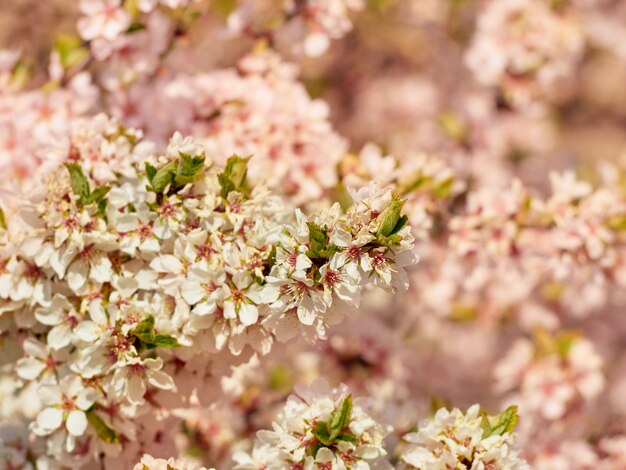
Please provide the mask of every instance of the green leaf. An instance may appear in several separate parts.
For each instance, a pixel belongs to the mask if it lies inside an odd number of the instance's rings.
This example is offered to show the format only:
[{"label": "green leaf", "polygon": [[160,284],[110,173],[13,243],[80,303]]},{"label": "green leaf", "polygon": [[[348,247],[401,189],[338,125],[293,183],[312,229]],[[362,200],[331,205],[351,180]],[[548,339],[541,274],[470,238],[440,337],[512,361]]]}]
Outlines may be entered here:
[{"label": "green leaf", "polygon": [[348,395],[342,402],[337,410],[332,414],[328,425],[329,437],[331,442],[335,440],[342,432],[345,427],[347,427],[350,421],[352,410],[352,396]]},{"label": "green leaf", "polygon": [[217,13],[224,18],[226,18],[234,11],[237,6],[237,0],[215,0],[210,3],[211,8]]},{"label": "green leaf", "polygon": [[141,31],[146,29],[145,25],[139,22],[133,22],[129,27],[126,32],[129,34],[131,34],[135,32]]},{"label": "green leaf", "polygon": [[326,447],[325,445],[318,440],[317,439],[307,450],[307,454],[311,456],[316,457],[318,451],[322,448]]},{"label": "green leaf", "polygon": [[21,88],[26,85],[29,81],[31,77],[31,72],[29,66],[25,63],[19,60],[13,68],[11,79],[13,85],[17,88]]},{"label": "green leaf", "polygon": [[292,389],[292,379],[290,375],[289,370],[283,364],[279,364],[269,370],[269,385],[271,390],[278,391],[284,391]]},{"label": "green leaf", "polygon": [[394,195],[388,207],[379,215],[380,223],[379,227],[376,233],[377,237],[388,237],[393,234],[395,229],[401,218],[401,212],[404,205],[405,201]]},{"label": "green leaf", "polygon": [[393,4],[395,0],[368,0],[367,4],[369,8],[378,14],[385,14],[388,10]]},{"label": "green leaf", "polygon": [[157,169],[149,163],[145,163],[145,169],[147,177],[150,183],[152,184],[153,179],[157,172]]},{"label": "green leaf", "polygon": [[176,185],[183,185],[188,184],[198,179],[201,174],[205,161],[205,155],[195,157],[185,154],[180,154],[181,158],[179,161],[176,175],[174,181]]},{"label": "green leaf", "polygon": [[136,16],[140,14],[140,11],[138,5],[138,0],[125,0],[123,7],[132,17]]},{"label": "green leaf", "polygon": [[107,425],[95,412],[95,410],[91,409],[86,412],[87,419],[88,421],[94,429],[99,438],[105,442],[110,444],[114,444],[121,443],[121,438],[119,434],[109,427]]},{"label": "green leaf", "polygon": [[131,333],[144,343],[149,344],[155,344],[156,336],[154,330],[154,326],[155,322],[154,317],[151,315],[139,323]]},{"label": "green leaf", "polygon": [[390,236],[391,236],[397,233],[402,229],[408,224],[408,218],[406,215],[402,215],[398,220],[398,221],[394,227],[389,235]]},{"label": "green leaf", "polygon": [[455,179],[452,177],[447,179],[442,182],[437,186],[432,189],[432,195],[437,198],[442,199],[447,199],[452,192],[452,189]]},{"label": "green leaf", "polygon": [[167,465],[167,470],[177,470],[176,468],[168,464]]},{"label": "green leaf", "polygon": [[404,194],[408,194],[412,192],[420,189],[429,182],[430,182],[431,178],[423,174],[419,174],[405,186],[401,192]]},{"label": "green leaf", "polygon": [[104,198],[109,191],[110,191],[110,187],[106,186],[102,186],[94,189],[85,200],[85,204],[95,203],[99,203],[104,200]]},{"label": "green leaf", "polygon": [[87,48],[82,47],[82,43],[79,37],[74,35],[60,35],[56,41],[55,48],[59,55],[59,59],[62,66],[65,70],[68,70],[86,59],[89,55]]},{"label": "green leaf", "polygon": [[343,433],[336,438],[336,440],[341,441],[349,442],[355,445],[359,443],[358,439],[354,434],[350,433]]},{"label": "green leaf", "polygon": [[0,210],[0,228],[7,230],[7,226],[4,212],[1,207]]},{"label": "green leaf", "polygon": [[107,200],[105,199],[101,199],[97,201],[98,213],[98,215],[105,220],[106,220],[106,210]]},{"label": "green leaf", "polygon": [[469,134],[466,124],[456,115],[450,112],[444,112],[438,117],[437,122],[440,128],[446,135],[452,139],[462,143],[467,141]]},{"label": "green leaf", "polygon": [[155,347],[170,348],[174,348],[179,346],[177,339],[170,335],[156,334],[154,327],[155,322],[154,317],[150,315],[145,319],[138,323],[137,325],[131,333],[133,335],[137,338],[149,349],[154,349]]},{"label": "green leaf", "polygon": [[174,161],[169,163],[157,171],[154,175],[151,181],[151,185],[154,192],[159,193],[163,193],[167,186],[171,184],[176,173],[178,164]]},{"label": "green leaf", "polygon": [[429,415],[431,418],[434,417],[438,410],[442,408],[451,409],[451,403],[438,396],[432,396],[430,402],[430,406]]},{"label": "green leaf", "polygon": [[518,407],[513,405],[509,407],[501,413],[495,416],[489,416],[485,413],[483,413],[481,426],[483,430],[483,439],[493,435],[502,435],[506,433],[511,433],[514,429],[519,419],[518,411]]},{"label": "green leaf", "polygon": [[235,191],[247,194],[249,191],[246,180],[247,174],[247,163],[250,157],[244,158],[234,155],[229,158],[225,167],[224,172],[217,176],[222,189],[221,193],[222,197],[226,199],[229,193]]},{"label": "green leaf", "polygon": [[179,346],[177,339],[172,336],[159,334],[155,336],[153,344],[158,347],[169,348],[174,348]]},{"label": "green leaf", "polygon": [[80,165],[76,163],[70,163],[65,165],[69,172],[71,184],[73,192],[80,197],[81,203],[85,202],[89,196],[90,192],[90,188],[88,180],[84,174]]},{"label": "green leaf", "polygon": [[319,252],[319,255],[324,258],[330,258],[334,254],[341,251],[340,247],[334,244],[332,244],[327,247]]},{"label": "green leaf", "polygon": [[619,232],[626,231],[626,216],[622,215],[617,215],[609,217],[606,221],[607,225],[613,230]]},{"label": "green leaf", "polygon": [[580,338],[580,334],[574,331],[564,331],[559,334],[555,339],[557,353],[563,358],[567,358],[572,347]]},{"label": "green leaf", "polygon": [[453,303],[451,307],[450,315],[452,319],[458,321],[463,322],[467,322],[475,320],[478,314],[478,310],[475,305],[459,301]]},{"label": "green leaf", "polygon": [[398,235],[392,235],[388,237],[380,236],[378,236],[377,241],[380,245],[390,246],[399,244],[402,240],[402,238]]},{"label": "green leaf", "polygon": [[321,421],[315,422],[312,432],[313,434],[319,442],[326,446],[331,446],[333,439],[330,438],[330,434],[329,432],[327,423]]},{"label": "green leaf", "polygon": [[319,258],[323,257],[322,253],[326,248],[328,242],[328,238],[327,229],[323,228],[312,222],[307,222],[309,230],[309,249],[306,255],[312,258]]}]

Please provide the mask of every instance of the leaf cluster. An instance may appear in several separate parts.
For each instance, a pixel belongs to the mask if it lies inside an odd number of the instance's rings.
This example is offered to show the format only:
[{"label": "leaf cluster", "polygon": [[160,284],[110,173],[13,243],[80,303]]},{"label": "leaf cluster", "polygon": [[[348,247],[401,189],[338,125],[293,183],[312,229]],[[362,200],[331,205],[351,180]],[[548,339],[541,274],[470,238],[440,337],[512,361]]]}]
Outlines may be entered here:
[{"label": "leaf cluster", "polygon": [[351,418],[352,410],[352,396],[348,395],[341,403],[337,409],[333,412],[327,421],[317,421],[314,425],[312,432],[316,439],[316,443],[309,449],[309,454],[315,456],[320,448],[325,447],[330,447],[338,441],[350,442],[355,444],[359,442],[354,434],[352,434],[348,427]]},{"label": "leaf cluster", "polygon": [[147,162],[145,166],[146,173],[149,183],[148,189],[158,194],[162,194],[167,188],[177,190],[186,185],[197,181],[200,177],[204,168],[205,156],[203,155],[193,157],[189,155],[181,153],[179,159],[173,161],[158,169]]},{"label": "leaf cluster", "polygon": [[168,348],[174,348],[179,346],[177,339],[170,335],[156,334],[154,327],[155,321],[153,316],[150,316],[138,323],[136,327],[132,330],[131,334],[137,338],[147,349],[152,349],[157,347]]},{"label": "leaf cluster", "polygon": [[72,190],[79,198],[79,206],[87,206],[91,204],[96,204],[98,208],[98,212],[103,218],[106,213],[106,207],[107,201],[105,197],[111,188],[107,186],[97,187],[91,190],[89,182],[87,178],[84,174],[81,166],[77,163],[70,163],[65,165],[69,173]]},{"label": "leaf cluster", "polygon": [[307,225],[309,229],[309,250],[305,253],[310,259],[315,260],[330,258],[334,253],[340,252],[340,248],[334,244],[329,244],[328,228],[325,226],[321,227],[312,222],[308,222]]}]

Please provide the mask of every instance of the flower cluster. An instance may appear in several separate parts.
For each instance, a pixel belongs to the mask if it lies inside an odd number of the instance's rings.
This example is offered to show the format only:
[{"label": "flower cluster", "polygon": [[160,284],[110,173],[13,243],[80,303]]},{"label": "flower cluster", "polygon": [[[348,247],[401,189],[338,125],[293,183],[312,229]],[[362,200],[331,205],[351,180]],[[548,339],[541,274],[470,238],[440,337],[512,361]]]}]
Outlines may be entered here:
[{"label": "flower cluster", "polygon": [[285,10],[288,17],[296,17],[297,21],[292,20],[290,36],[296,37],[300,36],[304,53],[310,56],[317,56],[326,52],[330,45],[330,40],[341,38],[353,28],[349,16],[350,9],[356,11],[361,9],[365,6],[362,0],[309,0],[302,2],[292,0],[285,3]]},{"label": "flower cluster", "polygon": [[529,417],[535,413],[548,419],[559,419],[565,415],[580,411],[581,404],[598,397],[604,387],[605,381],[602,371],[602,359],[596,352],[592,343],[575,335],[562,333],[555,339],[544,333],[538,333],[536,345],[527,340],[519,340],[512,345],[511,349],[496,367],[495,374],[497,381],[496,388],[500,393],[519,390],[515,400]]},{"label": "flower cluster", "polygon": [[352,399],[344,385],[331,391],[325,382],[317,381],[308,389],[296,389],[296,394],[289,397],[284,408],[272,424],[272,431],[259,431],[251,453],[239,452],[234,455],[236,469],[247,470],[297,468],[326,469],[332,470],[347,469],[394,468],[427,470],[442,468],[472,469],[479,468],[510,469],[524,470],[529,468],[514,446],[514,429],[518,419],[516,407],[511,407],[498,415],[490,416],[474,404],[465,414],[457,409],[449,411],[445,408],[439,409],[432,419],[425,420],[416,431],[405,434],[399,448],[399,462],[397,467],[392,467],[382,443],[389,431],[375,421],[368,411],[366,402]]},{"label": "flower cluster", "polygon": [[[626,112],[626,3],[619,0],[485,0],[480,2],[428,0],[82,0],[8,1],[0,13],[0,288],[0,469],[56,470],[78,468],[303,470],[456,469],[618,470],[626,467],[626,361],[623,311],[626,306]],[[474,403],[506,411],[492,417],[484,412]]]},{"label": "flower cluster", "polygon": [[402,468],[425,470],[444,468],[451,468],[467,470],[471,469],[488,468],[503,470],[524,470],[529,469],[528,465],[518,456],[518,452],[512,447],[513,439],[512,432],[519,417],[514,406],[495,416],[488,416],[485,412],[481,412],[479,405],[474,405],[464,413],[458,409],[450,411],[444,408],[438,410],[433,419],[422,424],[417,431],[403,436],[406,445],[401,454]]},{"label": "flower cluster", "polygon": [[20,61],[19,54],[13,51],[4,51],[0,68],[0,73],[6,72],[7,86],[0,86],[0,170],[5,176],[0,186],[0,201],[6,209],[19,207],[21,193],[35,191],[47,172],[54,168],[63,158],[59,149],[66,143],[74,122],[93,112],[99,94],[87,72],[81,72],[70,78],[63,87],[54,82],[49,83],[50,90],[32,90],[24,89],[25,70],[26,66]]},{"label": "flower cluster", "polygon": [[[126,89],[136,82],[148,79],[156,73],[165,57],[171,49],[178,35],[189,28],[195,15],[194,5],[197,0],[80,0],[81,17],[76,24],[80,38],[88,43],[92,59],[107,65],[99,72],[99,80],[104,88],[111,94],[110,98],[119,101],[124,99]],[[76,55],[76,51],[81,51],[85,49],[78,41],[73,43],[63,51],[66,56]]]},{"label": "flower cluster", "polygon": [[349,469],[368,469],[387,454],[382,444],[386,433],[382,426],[370,417],[365,403],[358,399],[354,400],[345,386],[331,390],[325,382],[316,382],[310,389],[299,390],[287,400],[285,407],[278,415],[271,431],[259,431],[252,454],[242,452],[234,455],[237,464],[236,469],[245,470],[297,468],[326,469],[332,470]]},{"label": "flower cluster", "polygon": [[134,470],[209,470],[204,467],[192,461],[182,458],[177,459],[171,458],[167,460],[163,459],[155,458],[147,454],[142,457],[140,462],[135,465]]},{"label": "flower cluster", "polygon": [[[228,24],[231,31],[256,35],[271,33],[279,43],[288,44],[293,53],[303,53],[307,56],[314,57],[324,54],[329,48],[332,40],[341,38],[351,31],[353,26],[350,16],[351,11],[361,11],[364,7],[364,0],[289,0],[282,3],[282,11],[274,11],[276,6],[274,2],[256,1],[246,0],[233,12],[229,15]],[[267,27],[273,23],[267,17],[274,18],[281,26],[277,30]],[[260,22],[259,18],[267,18]]]},{"label": "flower cluster", "polygon": [[503,1],[491,1],[478,20],[478,29],[471,46],[467,51],[466,62],[479,81],[485,84],[500,87],[502,91],[512,102],[524,104],[548,87],[552,87],[561,79],[568,76],[582,55],[584,43],[582,29],[574,13],[566,7],[567,2],[548,2],[541,0],[505,0]]},{"label": "flower cluster", "polygon": [[[337,166],[347,150],[346,142],[330,127],[328,106],[320,100],[312,100],[302,85],[296,81],[297,69],[269,50],[260,50],[241,59],[236,67],[202,74],[177,76],[136,88],[129,96],[131,114],[126,111],[129,107],[127,102],[115,112],[119,117],[144,129],[149,137],[157,141],[167,139],[175,131],[194,136],[218,162],[223,164],[230,155],[254,155],[249,164],[249,175],[253,183],[264,182],[275,191],[288,195],[295,204],[317,201],[337,185]],[[142,97],[148,92],[159,95],[156,113],[154,102],[146,102]],[[179,110],[173,117],[169,111],[174,106]]]},{"label": "flower cluster", "polygon": [[35,204],[36,219],[30,228],[15,236],[3,262],[2,317],[13,317],[15,326],[32,325],[32,334],[22,343],[24,357],[16,363],[16,372],[23,381],[37,383],[42,406],[32,431],[47,437],[48,452],[62,460],[64,454],[95,452],[92,447],[135,439],[132,420],[151,400],[151,390],[174,390],[174,380],[162,369],[170,353],[159,353],[181,345],[195,352],[220,350],[227,345],[232,354],[240,354],[247,344],[267,354],[274,338],[285,342],[304,328],[314,337],[324,336],[327,327],[359,304],[360,292],[370,284],[388,288],[407,288],[403,267],[412,262],[412,239],[406,217],[401,214],[403,202],[389,190],[379,191],[373,186],[354,195],[355,203],[345,214],[337,204],[308,219],[301,211],[296,212],[262,186],[249,186],[245,159],[232,156],[223,170],[211,164],[195,141],[174,135],[164,156],[152,157],[153,146],[141,140],[140,135],[101,115],[73,132],[66,165],[52,173],[44,199]]}]

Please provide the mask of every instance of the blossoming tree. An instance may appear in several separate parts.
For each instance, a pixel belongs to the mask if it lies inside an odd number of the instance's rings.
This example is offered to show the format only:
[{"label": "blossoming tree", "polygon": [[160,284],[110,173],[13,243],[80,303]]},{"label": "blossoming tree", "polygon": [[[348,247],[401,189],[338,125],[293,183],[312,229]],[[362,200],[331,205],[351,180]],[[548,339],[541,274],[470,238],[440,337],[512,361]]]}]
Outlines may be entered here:
[{"label": "blossoming tree", "polygon": [[[28,25],[17,6],[0,14],[7,37],[0,56],[0,469],[271,470],[577,470],[626,468],[625,337],[621,313],[626,303],[626,166],[624,162],[625,7],[612,0],[417,0],[52,0],[46,9],[34,1]],[[28,31],[35,23],[47,39],[15,44],[11,27]],[[74,26],[67,30],[46,16],[57,7]]]}]

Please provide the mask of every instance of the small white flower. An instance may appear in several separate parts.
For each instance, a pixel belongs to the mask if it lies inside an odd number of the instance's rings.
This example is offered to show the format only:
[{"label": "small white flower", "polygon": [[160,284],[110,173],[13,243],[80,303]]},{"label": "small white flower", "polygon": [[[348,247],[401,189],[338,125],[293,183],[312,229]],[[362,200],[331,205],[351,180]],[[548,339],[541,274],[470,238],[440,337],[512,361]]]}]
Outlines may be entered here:
[{"label": "small white flower", "polygon": [[161,370],[163,366],[163,362],[161,358],[151,359],[143,359],[139,357],[132,357],[116,364],[112,380],[112,384],[118,396],[125,398],[133,405],[139,405],[143,403],[147,385],[148,384],[163,390],[174,390],[175,386],[171,377]]},{"label": "small white flower", "polygon": [[71,452],[74,445],[74,438],[83,435],[87,429],[88,423],[85,412],[91,407],[98,397],[98,393],[93,388],[85,387],[79,377],[75,375],[63,377],[58,385],[42,385],[39,392],[44,408],[37,416],[33,429],[36,434],[44,436],[49,435],[60,429],[64,429],[68,431],[67,442],[67,450]]}]

